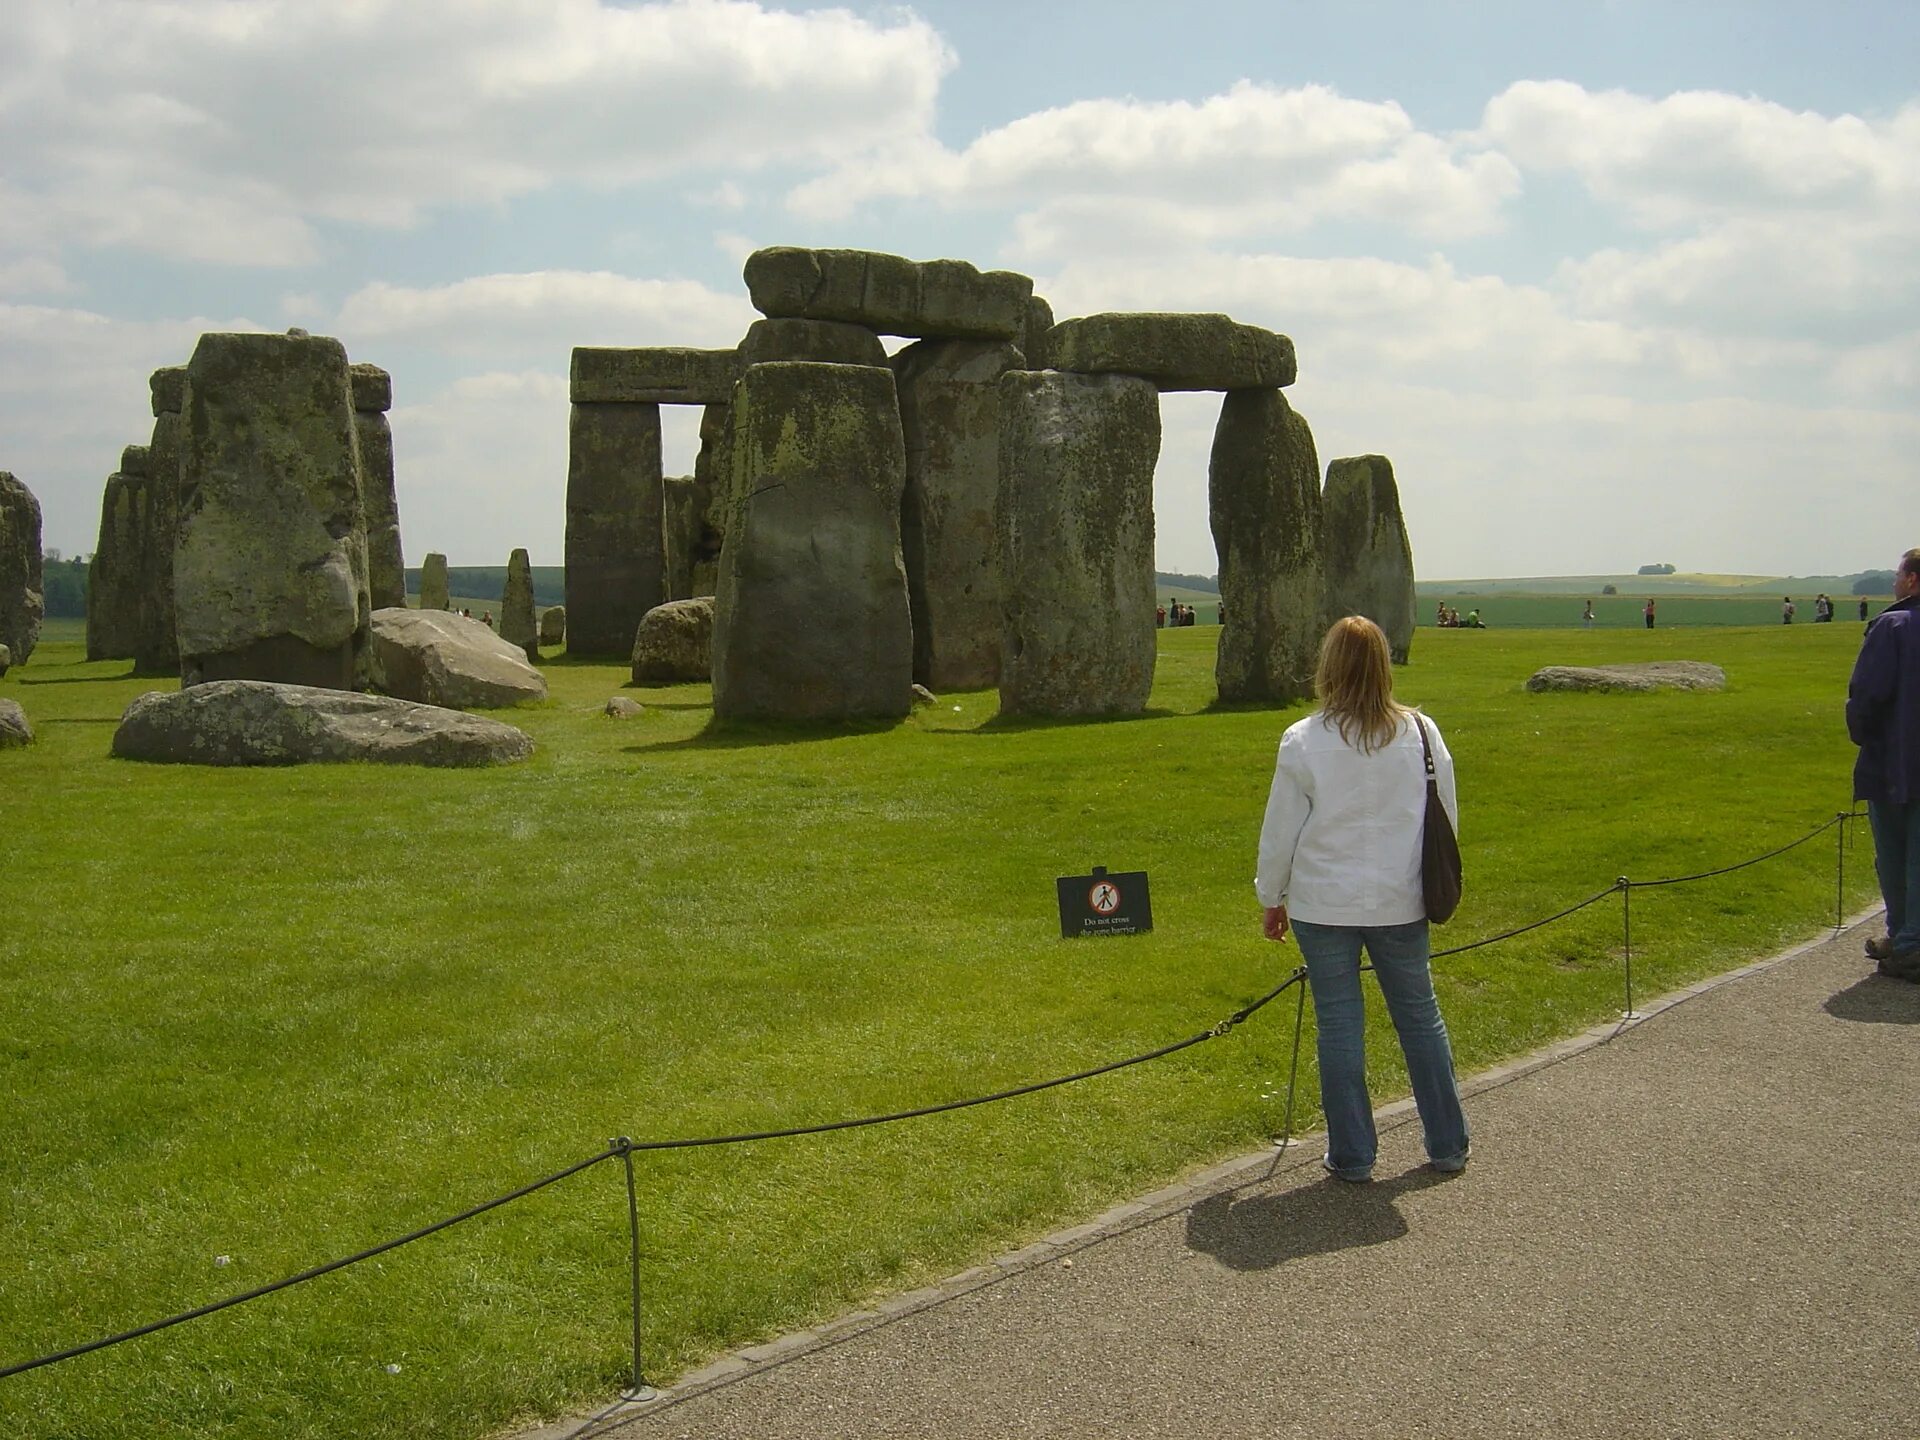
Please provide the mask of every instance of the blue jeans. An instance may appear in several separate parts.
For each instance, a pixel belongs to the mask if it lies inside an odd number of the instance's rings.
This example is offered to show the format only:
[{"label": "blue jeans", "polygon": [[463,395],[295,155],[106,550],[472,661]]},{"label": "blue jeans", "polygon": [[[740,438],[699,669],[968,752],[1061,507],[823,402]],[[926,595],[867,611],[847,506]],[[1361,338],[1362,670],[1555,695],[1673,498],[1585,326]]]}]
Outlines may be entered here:
[{"label": "blue jeans", "polygon": [[1870,826],[1874,838],[1876,871],[1886,909],[1887,927],[1897,953],[1920,949],[1920,802],[1888,803],[1869,801],[1867,807]]},{"label": "blue jeans", "polygon": [[1448,1035],[1434,993],[1429,965],[1429,926],[1425,919],[1410,924],[1366,927],[1330,926],[1295,920],[1292,925],[1306,964],[1316,1011],[1321,1092],[1329,1138],[1327,1164],[1344,1179],[1369,1177],[1377,1155],[1377,1140],[1366,1077],[1360,959],[1363,946],[1370,957],[1404,1053],[1430,1160],[1446,1163],[1465,1156],[1469,1137],[1456,1083]]}]

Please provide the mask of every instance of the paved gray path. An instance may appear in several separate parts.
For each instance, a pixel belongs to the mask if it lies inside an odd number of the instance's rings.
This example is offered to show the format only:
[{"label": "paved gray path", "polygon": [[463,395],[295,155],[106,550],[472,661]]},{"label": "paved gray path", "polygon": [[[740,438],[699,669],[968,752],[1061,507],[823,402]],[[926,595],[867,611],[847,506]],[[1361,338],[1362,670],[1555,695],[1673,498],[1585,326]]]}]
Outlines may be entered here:
[{"label": "paved gray path", "polygon": [[1572,1042],[1469,1083],[1475,1157],[1464,1176],[1439,1178],[1421,1167],[1417,1126],[1404,1106],[1389,1108],[1375,1184],[1354,1188],[1323,1178],[1314,1146],[1240,1160],[1047,1244],[832,1328],[729,1358],[651,1404],[537,1431],[537,1437],[1041,1436],[1916,1437],[1920,1419],[1920,986],[1873,977],[1860,949],[1865,927],[1718,981],[1603,1041]]}]

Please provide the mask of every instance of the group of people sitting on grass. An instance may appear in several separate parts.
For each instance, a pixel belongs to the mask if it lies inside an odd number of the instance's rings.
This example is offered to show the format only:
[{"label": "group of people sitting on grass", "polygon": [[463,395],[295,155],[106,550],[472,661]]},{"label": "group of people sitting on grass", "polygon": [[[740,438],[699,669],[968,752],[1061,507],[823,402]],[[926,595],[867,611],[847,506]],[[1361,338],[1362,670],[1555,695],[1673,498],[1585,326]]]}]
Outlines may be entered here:
[{"label": "group of people sitting on grass", "polygon": [[1477,608],[1471,609],[1463,619],[1458,611],[1441,602],[1437,605],[1436,624],[1443,628],[1486,628]]}]

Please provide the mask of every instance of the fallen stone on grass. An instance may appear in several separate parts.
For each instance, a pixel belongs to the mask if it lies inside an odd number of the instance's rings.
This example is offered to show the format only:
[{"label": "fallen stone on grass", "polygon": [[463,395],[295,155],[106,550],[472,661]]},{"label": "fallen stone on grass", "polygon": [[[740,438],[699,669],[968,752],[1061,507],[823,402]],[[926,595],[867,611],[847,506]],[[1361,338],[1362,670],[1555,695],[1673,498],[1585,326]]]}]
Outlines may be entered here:
[{"label": "fallen stone on grass", "polygon": [[114,736],[112,754],[119,758],[171,763],[234,766],[358,761],[449,767],[476,767],[523,761],[533,753],[533,741],[514,726],[448,709],[391,698],[315,687],[240,680],[210,682],[175,692],[148,692],[130,703]]},{"label": "fallen stone on grass", "polygon": [[603,708],[603,714],[609,718],[622,719],[634,718],[644,713],[645,706],[629,697],[618,695],[610,697]]},{"label": "fallen stone on grass", "polygon": [[1685,661],[1666,661],[1586,667],[1550,666],[1537,671],[1527,682],[1526,688],[1531,692],[1582,691],[1646,693],[1662,689],[1690,691],[1725,690],[1726,676],[1720,667],[1705,662]]},{"label": "fallen stone on grass", "polygon": [[521,647],[495,633],[487,624],[449,611],[392,608],[373,612],[371,627],[371,677],[374,688],[390,696],[419,703],[456,708],[495,708],[542,700],[548,695],[545,679],[527,660]]},{"label": "fallen stone on grass", "polygon": [[0,698],[0,749],[14,748],[33,743],[34,734],[21,706],[17,702]]},{"label": "fallen stone on grass", "polygon": [[707,596],[668,602],[650,609],[642,618],[635,635],[631,661],[631,676],[634,683],[703,681],[711,679],[715,597]]}]

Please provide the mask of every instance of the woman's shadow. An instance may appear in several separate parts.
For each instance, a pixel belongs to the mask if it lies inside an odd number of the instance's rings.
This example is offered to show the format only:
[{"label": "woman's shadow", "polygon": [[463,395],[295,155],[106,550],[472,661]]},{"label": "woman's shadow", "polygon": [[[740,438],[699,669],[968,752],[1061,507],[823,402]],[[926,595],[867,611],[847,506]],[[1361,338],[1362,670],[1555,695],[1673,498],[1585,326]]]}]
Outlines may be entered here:
[{"label": "woman's shadow", "polygon": [[1394,1204],[1398,1197],[1457,1177],[1422,1168],[1359,1186],[1331,1179],[1278,1193],[1263,1193],[1240,1199],[1229,1191],[1206,1198],[1187,1212],[1188,1248],[1210,1255],[1231,1268],[1244,1271],[1265,1270],[1307,1256],[1390,1242],[1408,1233],[1408,1225]]}]

